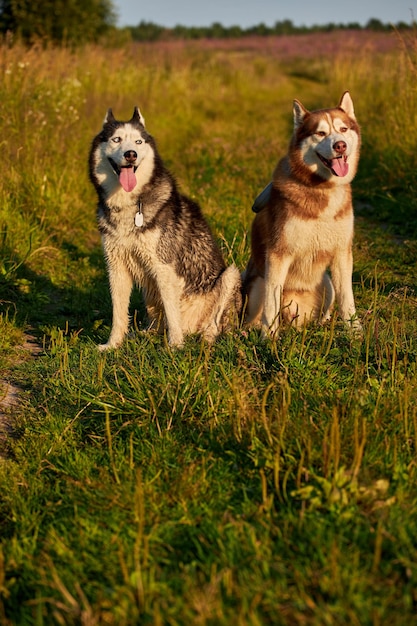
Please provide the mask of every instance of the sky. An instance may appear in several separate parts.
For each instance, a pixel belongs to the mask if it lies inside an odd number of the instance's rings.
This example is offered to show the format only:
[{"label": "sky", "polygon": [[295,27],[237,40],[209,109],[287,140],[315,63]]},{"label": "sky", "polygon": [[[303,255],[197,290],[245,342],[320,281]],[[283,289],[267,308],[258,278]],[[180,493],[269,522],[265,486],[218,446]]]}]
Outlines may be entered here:
[{"label": "sky", "polygon": [[417,19],[417,0],[333,0],[297,0],[293,1],[275,0],[113,0],[113,4],[119,16],[118,26],[135,26],[142,20],[167,27],[172,27],[178,24],[186,26],[209,26],[214,22],[219,22],[224,26],[238,25],[244,28],[256,25],[262,22],[268,26],[272,26],[278,21],[291,20],[295,26],[308,26],[332,23],[340,23],[344,24],[355,22],[365,25],[370,18],[376,18],[386,24],[402,22],[411,23],[412,19]]}]

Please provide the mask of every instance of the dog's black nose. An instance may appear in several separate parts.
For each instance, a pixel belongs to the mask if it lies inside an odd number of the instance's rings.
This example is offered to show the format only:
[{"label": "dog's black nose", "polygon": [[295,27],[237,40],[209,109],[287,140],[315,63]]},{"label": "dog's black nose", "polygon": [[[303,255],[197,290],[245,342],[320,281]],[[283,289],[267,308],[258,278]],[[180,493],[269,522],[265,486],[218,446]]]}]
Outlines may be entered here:
[{"label": "dog's black nose", "polygon": [[132,150],[129,150],[124,153],[125,160],[132,163],[137,159],[137,154],[136,152]]},{"label": "dog's black nose", "polygon": [[337,153],[342,155],[346,150],[347,148],[347,144],[343,141],[337,141],[333,146],[333,148]]}]

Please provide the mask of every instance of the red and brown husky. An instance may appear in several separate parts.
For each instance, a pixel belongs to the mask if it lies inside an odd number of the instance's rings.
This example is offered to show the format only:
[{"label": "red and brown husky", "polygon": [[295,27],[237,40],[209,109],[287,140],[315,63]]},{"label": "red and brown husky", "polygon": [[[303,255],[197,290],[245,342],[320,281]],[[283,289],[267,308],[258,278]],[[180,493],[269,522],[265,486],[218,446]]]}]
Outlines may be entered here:
[{"label": "red and brown husky", "polygon": [[264,334],[273,336],[277,333],[280,323],[293,324],[298,327],[311,320],[329,320],[335,298],[339,314],[352,328],[361,329],[357,319],[352,288],[352,246],[354,222],[350,184],[356,173],[360,148],[360,132],[355,116],[353,103],[349,93],[344,92],[338,107],[310,112],[296,99],[293,106],[294,130],[288,153],[277,165],[270,183],[255,201],[253,209],[256,213],[252,228],[252,247],[250,260],[243,275],[243,289],[247,297],[246,322],[250,324],[262,324]]}]

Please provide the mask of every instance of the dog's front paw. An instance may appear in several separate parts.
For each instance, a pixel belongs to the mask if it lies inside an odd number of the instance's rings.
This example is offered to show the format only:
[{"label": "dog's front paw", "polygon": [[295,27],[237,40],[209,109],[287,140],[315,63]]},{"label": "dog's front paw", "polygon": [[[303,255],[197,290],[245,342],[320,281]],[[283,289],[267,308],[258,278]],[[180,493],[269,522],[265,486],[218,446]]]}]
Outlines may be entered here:
[{"label": "dog's front paw", "polygon": [[349,331],[352,336],[356,338],[360,338],[363,337],[363,328],[361,323],[358,318],[354,317],[349,320],[346,321],[346,324]]},{"label": "dog's front paw", "polygon": [[262,320],[262,328],[261,332],[263,339],[269,339],[274,340],[278,338],[279,334],[280,325],[279,320],[279,316],[275,314],[268,317],[264,312]]},{"label": "dog's front paw", "polygon": [[182,332],[178,331],[176,332],[170,332],[168,336],[168,342],[170,347],[179,349],[179,348],[183,347],[184,341],[184,336]]},{"label": "dog's front paw", "polygon": [[101,352],[105,352],[109,350],[118,348],[119,347],[121,342],[117,343],[113,342],[109,340],[109,341],[103,344],[99,344],[97,345],[97,349]]},{"label": "dog's front paw", "polygon": [[268,326],[264,324],[263,323],[261,331],[261,335],[263,339],[277,340],[279,336],[279,326],[271,325],[273,326]]},{"label": "dog's front paw", "polygon": [[98,344],[97,347],[98,351],[103,352],[107,351],[113,347],[107,342],[108,343],[102,344]]}]

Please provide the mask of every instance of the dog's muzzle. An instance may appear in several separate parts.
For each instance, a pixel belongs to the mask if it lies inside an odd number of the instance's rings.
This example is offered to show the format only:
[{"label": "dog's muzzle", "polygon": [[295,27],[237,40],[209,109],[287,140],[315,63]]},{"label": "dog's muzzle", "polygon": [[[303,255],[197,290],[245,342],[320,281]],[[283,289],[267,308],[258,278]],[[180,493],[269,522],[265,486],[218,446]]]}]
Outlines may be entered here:
[{"label": "dog's muzzle", "polygon": [[[127,192],[131,192],[135,187],[137,182],[136,177],[136,171],[139,165],[133,165],[133,162],[125,165],[120,165],[116,163],[113,159],[109,157],[108,159],[110,164],[112,168],[119,180],[119,182],[123,189]],[[130,153],[129,159],[136,162],[137,154],[133,151],[129,151],[123,156],[127,159],[126,154]],[[133,154],[135,155],[133,158]]]},{"label": "dog's muzzle", "polygon": [[327,159],[317,152],[317,154],[321,161],[334,175],[339,177],[343,177],[347,175],[349,170],[348,157],[345,155],[341,154],[331,159]]},{"label": "dog's muzzle", "polygon": [[[128,163],[125,165],[120,165],[115,162],[111,157],[108,157],[108,160],[113,170],[118,177],[119,177],[120,174],[122,169],[127,168],[133,168],[133,172],[135,173],[138,167],[138,165],[134,165],[130,163]],[[136,156],[134,160],[136,160]]]}]

